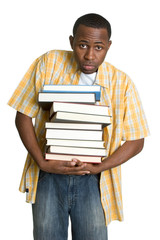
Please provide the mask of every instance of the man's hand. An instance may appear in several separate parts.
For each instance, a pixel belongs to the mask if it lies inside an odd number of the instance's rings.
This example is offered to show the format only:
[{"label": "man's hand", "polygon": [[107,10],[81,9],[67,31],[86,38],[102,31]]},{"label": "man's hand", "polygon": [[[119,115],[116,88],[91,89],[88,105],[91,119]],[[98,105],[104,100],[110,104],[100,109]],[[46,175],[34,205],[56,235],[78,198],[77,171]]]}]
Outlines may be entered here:
[{"label": "man's hand", "polygon": [[82,166],[82,165],[84,166],[84,170],[88,171],[89,172],[85,174],[97,174],[101,172],[102,171],[101,166],[102,163],[96,163],[98,164],[94,163],[93,164],[91,163],[84,163],[77,159],[73,159],[73,162],[77,163],[76,164],[76,166]]},{"label": "man's hand", "polygon": [[86,163],[83,163],[78,160],[79,161],[66,161],[48,160],[44,160],[44,162],[40,165],[40,169],[46,172],[59,174],[76,175],[82,175],[89,174],[90,172],[90,171],[85,169],[86,165]]}]

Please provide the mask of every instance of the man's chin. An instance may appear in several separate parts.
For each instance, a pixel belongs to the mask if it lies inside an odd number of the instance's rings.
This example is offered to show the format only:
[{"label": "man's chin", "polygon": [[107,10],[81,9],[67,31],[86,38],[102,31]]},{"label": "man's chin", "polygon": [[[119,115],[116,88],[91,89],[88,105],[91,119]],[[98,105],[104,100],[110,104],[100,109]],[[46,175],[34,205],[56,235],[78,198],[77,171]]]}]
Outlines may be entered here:
[{"label": "man's chin", "polygon": [[89,66],[81,68],[81,71],[86,74],[91,74],[97,71],[98,70],[94,67]]}]

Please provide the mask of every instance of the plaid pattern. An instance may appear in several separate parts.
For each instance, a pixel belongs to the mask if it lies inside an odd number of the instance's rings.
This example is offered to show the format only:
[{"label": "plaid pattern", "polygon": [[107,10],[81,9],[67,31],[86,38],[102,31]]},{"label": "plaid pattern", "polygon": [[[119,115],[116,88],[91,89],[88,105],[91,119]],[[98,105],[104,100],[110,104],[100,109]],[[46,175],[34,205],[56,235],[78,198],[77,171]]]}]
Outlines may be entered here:
[{"label": "plaid pattern", "polygon": [[[121,145],[121,141],[134,140],[146,137],[149,133],[149,131],[141,103],[136,89],[132,81],[127,75],[110,64],[104,62],[99,68],[97,75],[95,84],[101,85],[101,101],[96,103],[97,104],[110,106],[109,110],[112,117],[112,124],[104,129],[104,137],[108,154],[110,155]],[[48,52],[35,60],[16,89],[8,103],[11,106],[17,110],[35,119],[35,131],[42,151],[44,151],[45,141],[45,130],[44,125],[45,121],[48,121],[48,112],[43,111],[39,106],[37,100],[38,96],[38,92],[42,90],[44,84],[78,84],[80,75],[80,71],[78,69],[72,52],[66,51],[53,51]],[[102,172],[100,181],[101,197],[102,205],[105,213],[106,223],[107,225],[113,220],[123,220],[123,211],[121,189],[121,167],[119,166],[112,169]],[[28,154],[24,168],[20,186],[20,192],[26,192],[26,202],[35,203],[37,185],[39,173],[39,168],[32,158]]]}]

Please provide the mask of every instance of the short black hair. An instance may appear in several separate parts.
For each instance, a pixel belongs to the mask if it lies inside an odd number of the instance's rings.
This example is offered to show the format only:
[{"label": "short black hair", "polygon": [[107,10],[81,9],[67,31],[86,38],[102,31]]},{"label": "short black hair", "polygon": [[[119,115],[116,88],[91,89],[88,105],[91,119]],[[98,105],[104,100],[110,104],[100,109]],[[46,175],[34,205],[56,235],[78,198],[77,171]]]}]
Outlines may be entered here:
[{"label": "short black hair", "polygon": [[111,26],[109,22],[105,18],[98,14],[93,13],[89,13],[89,14],[84,15],[78,18],[75,23],[73,27],[73,35],[74,37],[80,24],[84,25],[88,27],[97,28],[105,28],[107,30],[109,39],[110,39],[111,35]]}]

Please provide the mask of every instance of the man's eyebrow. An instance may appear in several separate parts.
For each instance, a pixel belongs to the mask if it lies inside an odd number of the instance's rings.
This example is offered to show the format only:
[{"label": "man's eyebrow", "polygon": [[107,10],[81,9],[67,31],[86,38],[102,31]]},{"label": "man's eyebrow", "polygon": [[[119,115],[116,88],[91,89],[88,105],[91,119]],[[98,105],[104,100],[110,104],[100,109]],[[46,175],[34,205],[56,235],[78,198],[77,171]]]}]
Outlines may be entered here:
[{"label": "man's eyebrow", "polygon": [[[85,40],[81,40],[78,42],[83,43],[89,43],[89,41]],[[96,41],[95,44],[99,44],[106,45],[104,43],[100,41]]]},{"label": "man's eyebrow", "polygon": [[105,45],[103,42],[99,41],[98,41],[94,43],[99,44]]},{"label": "man's eyebrow", "polygon": [[90,42],[89,41],[85,40],[79,40],[79,42],[86,43]]}]

